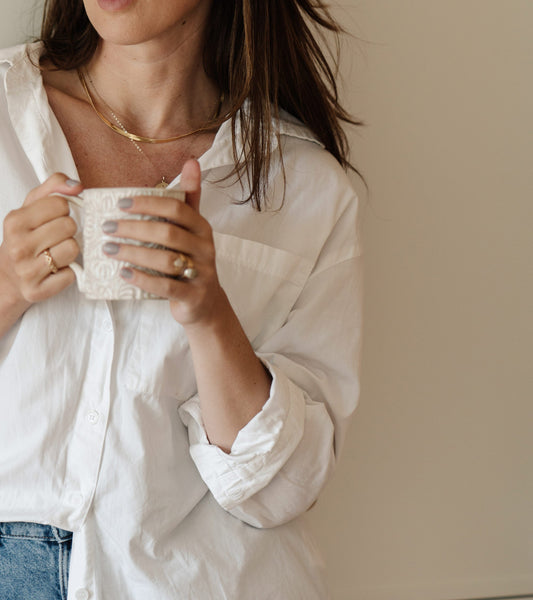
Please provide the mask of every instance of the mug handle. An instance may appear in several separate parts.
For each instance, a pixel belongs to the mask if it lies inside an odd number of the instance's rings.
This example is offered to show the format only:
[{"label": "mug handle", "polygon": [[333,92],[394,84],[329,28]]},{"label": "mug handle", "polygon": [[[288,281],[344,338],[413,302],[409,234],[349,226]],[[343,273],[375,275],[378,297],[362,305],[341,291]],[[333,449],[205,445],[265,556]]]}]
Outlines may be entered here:
[{"label": "mug handle", "polygon": [[[82,266],[75,262],[73,262],[68,265],[74,271],[80,291],[83,291],[84,283],[84,270]],[[52,195],[60,196],[80,208],[83,208],[83,201],[82,197],[69,195],[58,193]]]},{"label": "mug handle", "polygon": [[56,192],[51,195],[53,195],[58,196],[64,198],[68,201],[71,202],[80,208],[83,208],[83,200],[82,198],[78,196],[68,195]]},{"label": "mug handle", "polygon": [[79,290],[83,292],[84,284],[84,270],[82,266],[75,262],[73,262],[69,264],[69,266],[73,271],[75,274]]}]

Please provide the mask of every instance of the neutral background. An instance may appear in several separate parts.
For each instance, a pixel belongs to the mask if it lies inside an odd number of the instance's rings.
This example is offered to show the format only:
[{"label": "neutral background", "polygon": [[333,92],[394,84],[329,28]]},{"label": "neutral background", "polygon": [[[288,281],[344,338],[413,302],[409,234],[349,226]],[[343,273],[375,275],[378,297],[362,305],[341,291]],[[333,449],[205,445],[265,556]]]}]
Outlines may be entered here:
[{"label": "neutral background", "polygon": [[366,202],[364,234],[366,251],[366,321],[361,402],[338,474],[313,515],[318,537],[327,549],[335,600],[444,600],[533,594],[533,457],[531,428],[533,415],[533,0],[355,0],[342,2],[341,22],[360,38],[346,47],[344,75],[347,102],[368,124],[353,140],[354,159],[366,175],[371,193]]},{"label": "neutral background", "polygon": [[[361,401],[337,475],[310,516],[330,569],[333,600],[449,600],[533,594],[533,459],[531,427],[533,420],[533,244],[532,240],[533,142],[533,0],[344,0],[335,12],[354,36],[344,45],[343,94],[349,108],[368,123],[364,130],[351,135],[354,160],[367,177],[370,195],[357,183],[365,207],[364,228],[366,255],[366,318]],[[34,27],[33,0],[0,0],[0,46],[24,40]]]}]

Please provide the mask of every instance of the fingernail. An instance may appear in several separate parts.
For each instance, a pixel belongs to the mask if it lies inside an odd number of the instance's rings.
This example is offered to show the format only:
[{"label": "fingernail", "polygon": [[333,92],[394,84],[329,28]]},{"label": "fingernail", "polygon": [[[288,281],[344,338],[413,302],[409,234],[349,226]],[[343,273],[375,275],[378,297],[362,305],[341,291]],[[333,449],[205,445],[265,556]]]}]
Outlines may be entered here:
[{"label": "fingernail", "polygon": [[103,245],[103,250],[105,254],[112,255],[116,254],[119,252],[120,246],[117,244],[112,242],[108,242]]},{"label": "fingernail", "polygon": [[71,179],[67,179],[65,182],[66,185],[70,187],[74,187],[80,185],[80,182],[76,180]]},{"label": "fingernail", "polygon": [[103,232],[108,234],[115,233],[118,227],[118,223],[115,221],[105,221],[102,226],[102,228]]},{"label": "fingernail", "polygon": [[125,279],[131,279],[133,276],[133,272],[131,269],[127,268],[122,268],[120,271],[120,275]]},{"label": "fingernail", "polygon": [[118,207],[121,209],[126,209],[131,207],[133,203],[133,198],[120,198],[118,202]]}]

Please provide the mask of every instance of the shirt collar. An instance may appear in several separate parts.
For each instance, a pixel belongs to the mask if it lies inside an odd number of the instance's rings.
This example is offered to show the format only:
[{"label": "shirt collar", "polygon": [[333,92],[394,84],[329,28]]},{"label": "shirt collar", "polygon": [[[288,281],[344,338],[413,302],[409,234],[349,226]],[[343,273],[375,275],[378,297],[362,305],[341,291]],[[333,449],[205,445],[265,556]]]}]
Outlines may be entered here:
[{"label": "shirt collar", "polygon": [[64,134],[54,114],[49,105],[38,62],[43,47],[39,42],[5,50],[0,53],[0,63],[9,65],[5,74],[5,89],[8,111],[14,130],[25,153],[33,167],[39,181],[43,181],[53,173],[57,171],[65,172],[69,177],[77,178],[77,170]]},{"label": "shirt collar", "polygon": [[[213,169],[218,167],[235,166],[232,138],[232,129],[231,120],[229,119],[221,125],[209,150],[200,157],[199,161],[202,171]],[[280,138],[289,137],[307,141],[323,146],[317,137],[302,123],[294,117],[285,111],[281,110],[279,119],[273,121],[273,129],[274,133],[271,144],[271,151],[275,151],[278,146],[278,138],[275,134],[279,132]],[[236,152],[237,156],[241,155],[242,149],[239,133],[239,120],[237,120],[236,127]],[[242,109],[245,113],[249,108],[249,102],[245,101]]]},{"label": "shirt collar", "polygon": [[[55,171],[63,171],[73,177],[78,174],[71,153],[58,152],[57,144],[66,141],[56,118],[49,106],[38,63],[43,48],[42,43],[36,42],[31,44],[0,50],[0,64],[8,64],[5,82],[9,113],[16,132],[23,147],[37,174],[38,178],[42,181]],[[233,167],[235,163],[232,140],[231,121],[227,120],[220,127],[211,146],[199,159],[200,166],[203,172],[220,167]],[[273,129],[282,137],[291,137],[322,145],[316,136],[302,123],[282,109],[279,120],[273,121]],[[271,148],[274,152],[278,145],[278,137],[274,134]],[[237,156],[242,148],[237,135]],[[248,100],[241,110],[248,111]],[[239,124],[237,120],[237,134],[239,130]],[[179,182],[178,177],[173,183]]]}]

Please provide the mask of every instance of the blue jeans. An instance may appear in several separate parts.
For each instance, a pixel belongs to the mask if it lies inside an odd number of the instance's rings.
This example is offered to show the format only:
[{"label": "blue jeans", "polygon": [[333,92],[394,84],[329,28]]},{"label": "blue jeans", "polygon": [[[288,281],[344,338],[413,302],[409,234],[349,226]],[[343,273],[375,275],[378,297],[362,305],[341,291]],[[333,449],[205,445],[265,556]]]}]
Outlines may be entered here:
[{"label": "blue jeans", "polygon": [[22,522],[0,523],[0,600],[66,600],[67,596],[69,565],[72,540],[72,533],[53,526]]}]

